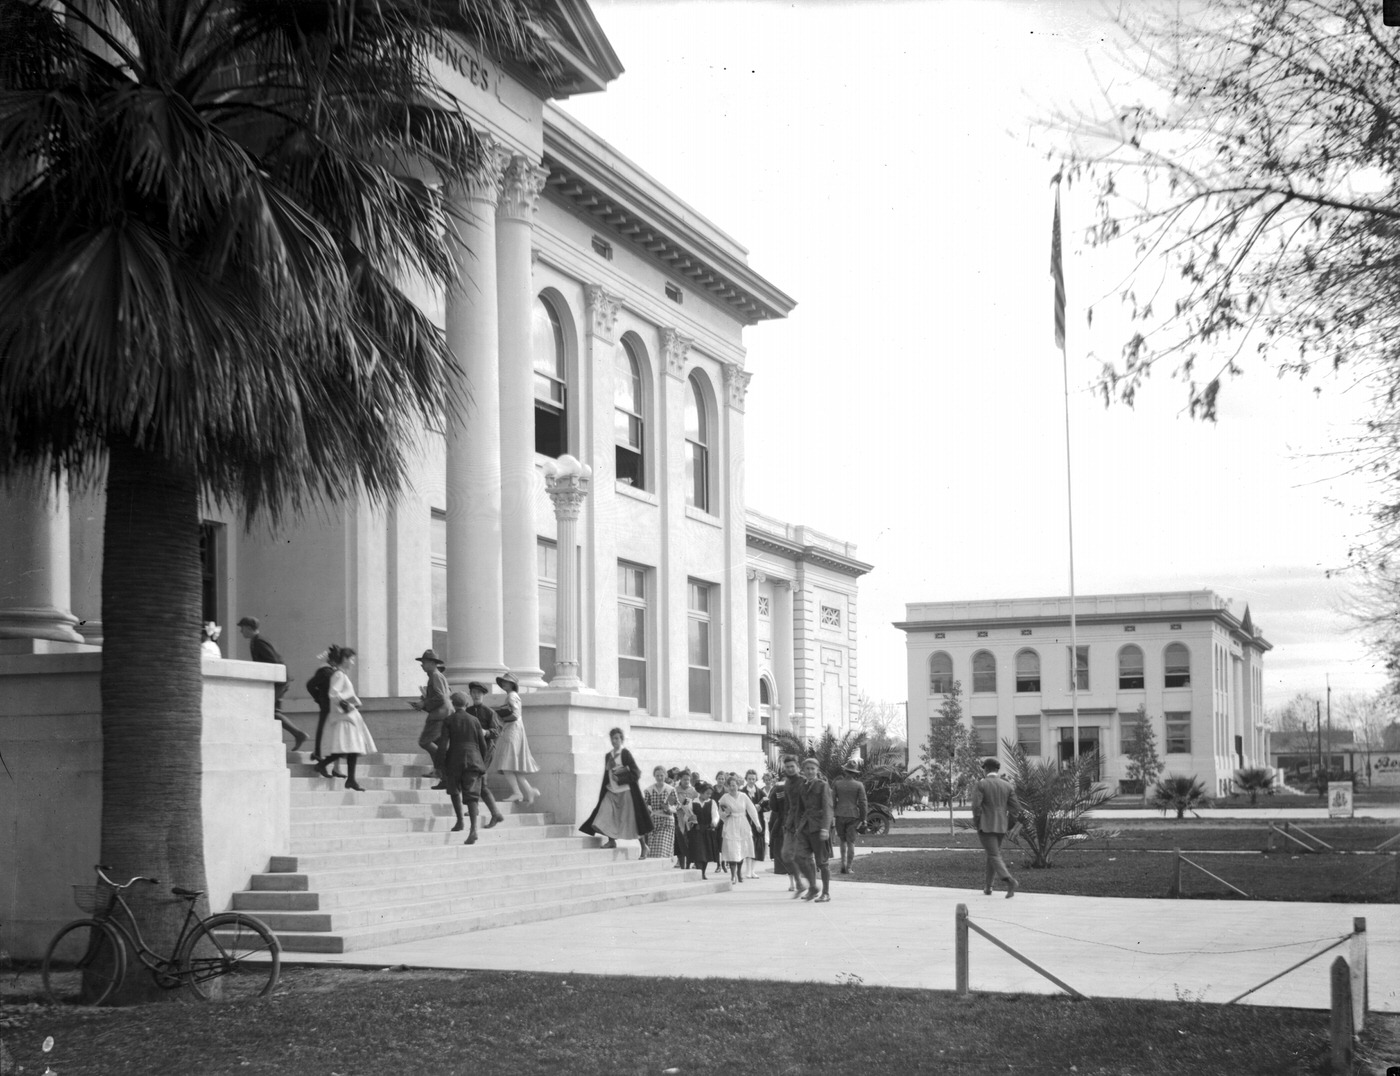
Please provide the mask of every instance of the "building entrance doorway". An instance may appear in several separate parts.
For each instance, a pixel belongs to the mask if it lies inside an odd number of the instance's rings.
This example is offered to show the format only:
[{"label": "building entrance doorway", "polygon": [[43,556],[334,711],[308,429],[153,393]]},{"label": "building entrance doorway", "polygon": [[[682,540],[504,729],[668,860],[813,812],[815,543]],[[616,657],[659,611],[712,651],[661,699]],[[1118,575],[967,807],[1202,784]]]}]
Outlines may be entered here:
[{"label": "building entrance doorway", "polygon": [[[1079,754],[1081,758],[1094,754],[1094,763],[1087,777],[1089,781],[1099,781],[1102,760],[1100,752],[1100,727],[1093,725],[1080,725],[1079,730]],[[1058,758],[1061,764],[1072,764],[1074,757],[1074,731],[1072,727],[1061,727],[1059,731],[1060,736]]]}]

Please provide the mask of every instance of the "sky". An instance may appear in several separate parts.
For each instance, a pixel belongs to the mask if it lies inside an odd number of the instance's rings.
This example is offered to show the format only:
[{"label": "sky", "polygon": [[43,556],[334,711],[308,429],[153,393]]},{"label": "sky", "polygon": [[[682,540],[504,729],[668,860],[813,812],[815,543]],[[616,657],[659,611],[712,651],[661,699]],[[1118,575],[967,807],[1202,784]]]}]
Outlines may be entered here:
[{"label": "sky", "polygon": [[1112,23],[1098,0],[914,0],[908,3],[591,1],[626,71],[605,93],[576,97],[562,106],[750,250],[750,265],[799,302],[790,318],[747,329],[746,502],[755,509],[856,543],[856,556],[875,566],[859,588],[858,688],[877,700],[902,701],[907,685],[904,634],[893,627],[911,602],[1068,594],[1070,583],[1066,466],[1067,369],[1076,594],[1211,588],[1251,616],[1274,648],[1264,660],[1266,707],[1300,693],[1375,691],[1385,674],[1354,628],[1349,583],[1333,576],[1364,529],[1368,489],[1336,453],[1366,409],[1365,392],[1338,378],[1282,379],[1258,363],[1227,385],[1215,425],[1189,418],[1184,384],[1157,373],[1132,407],[1105,404],[1093,387],[1103,359],[1117,355],[1126,322],[1117,299],[1122,256],[1086,248],[1089,192],[1071,187],[1062,195],[1069,327],[1064,367],[1053,337],[1049,254],[1053,133],[1042,122],[1059,108],[1133,90],[1132,74],[1116,64]]}]

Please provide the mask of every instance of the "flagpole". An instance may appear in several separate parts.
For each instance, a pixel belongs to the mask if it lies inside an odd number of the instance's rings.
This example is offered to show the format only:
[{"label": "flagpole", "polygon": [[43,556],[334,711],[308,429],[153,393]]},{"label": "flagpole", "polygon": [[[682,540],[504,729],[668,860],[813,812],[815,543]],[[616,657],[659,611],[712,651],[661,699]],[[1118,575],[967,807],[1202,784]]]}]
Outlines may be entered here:
[{"label": "flagpole", "polygon": [[1066,297],[1063,272],[1061,234],[1060,193],[1061,173],[1057,173],[1052,181],[1055,187],[1055,203],[1052,233],[1051,272],[1055,284],[1054,313],[1056,342],[1061,352],[1062,365],[1064,409],[1068,536],[1069,546],[1069,585],[1071,641],[1070,668],[1072,713],[1073,757],[1076,767],[1080,757],[1080,750],[1077,661],[1078,655],[1074,547],[1072,466],[1068,372],[1065,324]]}]

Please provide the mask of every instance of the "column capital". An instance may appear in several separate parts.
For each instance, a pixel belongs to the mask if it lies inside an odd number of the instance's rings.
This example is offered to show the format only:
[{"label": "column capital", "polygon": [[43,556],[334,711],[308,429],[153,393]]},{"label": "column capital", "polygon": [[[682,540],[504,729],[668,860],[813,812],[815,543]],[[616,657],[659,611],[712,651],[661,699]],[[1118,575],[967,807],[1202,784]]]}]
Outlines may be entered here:
[{"label": "column capital", "polygon": [[503,177],[512,157],[506,149],[493,141],[486,139],[483,143],[481,165],[460,190],[461,196],[470,201],[483,202],[494,208],[499,202]]},{"label": "column capital", "polygon": [[782,578],[773,578],[771,581],[772,586],[776,589],[791,591],[793,588],[793,583],[791,580]]},{"label": "column capital", "polygon": [[767,577],[764,573],[755,569],[747,569],[746,576],[749,581],[755,582],[760,584],[766,581]]},{"label": "column capital", "polygon": [[587,497],[591,483],[589,476],[575,474],[567,475],[546,473],[545,482],[546,490],[554,506],[558,520],[576,521],[579,517],[582,506]]},{"label": "column capital", "polygon": [[728,406],[743,412],[747,390],[752,374],[736,364],[724,364],[723,369],[723,378],[726,391]]},{"label": "column capital", "polygon": [[521,155],[514,155],[503,165],[501,195],[498,212],[502,218],[532,223],[539,198],[549,174],[548,169]]},{"label": "column capital", "polygon": [[676,329],[667,327],[661,330],[663,347],[668,375],[678,380],[684,380],[685,369],[690,349],[694,343],[693,339],[685,336]]},{"label": "column capital", "polygon": [[590,312],[590,330],[593,335],[609,343],[614,342],[615,325],[621,304],[620,299],[612,295],[599,284],[588,284],[585,289],[587,305]]}]

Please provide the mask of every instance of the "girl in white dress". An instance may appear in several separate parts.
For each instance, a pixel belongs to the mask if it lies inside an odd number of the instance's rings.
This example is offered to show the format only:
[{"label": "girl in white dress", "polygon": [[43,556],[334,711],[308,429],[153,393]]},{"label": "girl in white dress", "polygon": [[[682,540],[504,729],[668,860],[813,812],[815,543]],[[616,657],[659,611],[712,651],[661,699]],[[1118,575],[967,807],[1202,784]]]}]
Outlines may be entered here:
[{"label": "girl in white dress", "polygon": [[496,682],[506,693],[506,705],[495,709],[502,723],[502,729],[496,743],[492,760],[493,769],[502,775],[510,788],[510,794],[496,802],[514,802],[526,799],[527,805],[533,803],[541,793],[527,781],[525,775],[537,772],[539,768],[531,754],[523,723],[523,710],[516,680],[509,672],[496,678]]},{"label": "girl in white dress", "polygon": [[739,791],[739,783],[736,775],[730,774],[725,783],[726,792],[718,802],[723,824],[720,860],[729,866],[732,882],[737,883],[743,882],[742,869],[744,859],[753,857],[754,851],[750,825],[758,825],[758,816],[753,802]]},{"label": "girl in white dress", "polygon": [[327,651],[326,662],[333,670],[327,690],[330,706],[322,742],[323,759],[317,768],[323,777],[332,776],[326,768],[337,756],[347,759],[348,775],[344,787],[353,791],[364,791],[356,780],[356,768],[359,755],[376,752],[377,748],[358,708],[362,705],[344,668],[354,661],[355,650],[334,644]]}]

